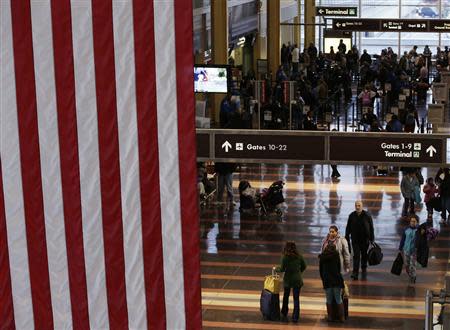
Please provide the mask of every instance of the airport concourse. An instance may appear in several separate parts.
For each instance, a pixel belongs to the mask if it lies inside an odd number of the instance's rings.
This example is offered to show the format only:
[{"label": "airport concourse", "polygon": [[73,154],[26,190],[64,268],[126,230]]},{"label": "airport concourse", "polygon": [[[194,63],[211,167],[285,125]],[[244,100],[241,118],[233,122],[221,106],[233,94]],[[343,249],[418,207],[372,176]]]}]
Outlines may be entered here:
[{"label": "airport concourse", "polygon": [[[205,329],[450,329],[450,131],[449,88],[450,4],[447,0],[343,1],[322,0],[270,1],[194,1],[194,32],[198,186],[199,196],[202,320]],[[228,21],[221,18],[226,10]]]},{"label": "airport concourse", "polygon": [[450,0],[69,0],[0,0],[0,330],[125,329],[151,330],[302,329],[450,330]]}]

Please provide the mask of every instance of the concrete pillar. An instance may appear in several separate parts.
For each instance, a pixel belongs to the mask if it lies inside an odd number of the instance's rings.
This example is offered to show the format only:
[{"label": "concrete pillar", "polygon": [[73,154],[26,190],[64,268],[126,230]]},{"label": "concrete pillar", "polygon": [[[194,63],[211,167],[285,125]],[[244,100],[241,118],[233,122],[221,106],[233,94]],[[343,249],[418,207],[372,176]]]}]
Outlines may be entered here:
[{"label": "concrete pillar", "polygon": [[215,0],[211,2],[211,19],[212,41],[212,60],[214,64],[228,64],[228,19],[227,0]]},{"label": "concrete pillar", "polygon": [[[215,64],[228,64],[228,15],[227,0],[213,0],[211,3],[211,17],[212,49],[212,62]],[[219,121],[220,103],[224,96],[221,94],[215,94],[212,99],[211,115],[210,116],[217,124]]]},{"label": "concrete pillar", "polygon": [[309,45],[312,41],[315,45],[315,26],[309,24],[315,24],[315,1],[305,1],[304,16],[305,20],[304,39],[304,45]]},{"label": "concrete pillar", "polygon": [[[253,69],[256,75],[257,71],[257,59],[267,59],[266,53],[265,51],[267,47],[266,45],[267,39],[267,27],[266,23],[263,27],[262,20],[262,15],[266,15],[267,7],[267,0],[261,0],[258,15],[258,31],[253,48]],[[260,79],[260,77],[258,76],[255,78]]]},{"label": "concrete pillar", "polygon": [[280,63],[280,4],[280,0],[269,0],[267,4],[267,28],[268,40],[267,44],[268,50],[268,70],[272,72],[272,79],[274,79],[277,70]]},{"label": "concrete pillar", "polygon": [[301,17],[298,16],[294,17],[294,24],[296,24],[296,25],[293,25],[293,33],[294,37],[293,39],[293,43],[298,45],[298,46],[301,52],[302,50],[302,48],[300,34],[300,25],[297,25],[298,24],[300,24],[300,18]]}]

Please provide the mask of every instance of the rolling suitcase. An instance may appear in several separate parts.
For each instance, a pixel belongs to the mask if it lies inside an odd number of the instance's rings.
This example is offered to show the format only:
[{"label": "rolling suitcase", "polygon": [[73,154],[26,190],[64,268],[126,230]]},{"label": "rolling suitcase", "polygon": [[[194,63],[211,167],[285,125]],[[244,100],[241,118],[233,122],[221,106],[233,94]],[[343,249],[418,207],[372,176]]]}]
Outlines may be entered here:
[{"label": "rolling suitcase", "polygon": [[260,310],[264,319],[264,320],[279,321],[280,319],[280,304],[279,295],[271,292],[263,288],[261,295],[260,302]]},{"label": "rolling suitcase", "polygon": [[[341,295],[343,303],[344,309],[344,319],[347,320],[349,316],[349,289],[347,283],[344,282],[344,288],[342,291]],[[332,305],[332,315],[334,320],[338,320],[339,318],[339,314],[336,302],[334,301]]]}]

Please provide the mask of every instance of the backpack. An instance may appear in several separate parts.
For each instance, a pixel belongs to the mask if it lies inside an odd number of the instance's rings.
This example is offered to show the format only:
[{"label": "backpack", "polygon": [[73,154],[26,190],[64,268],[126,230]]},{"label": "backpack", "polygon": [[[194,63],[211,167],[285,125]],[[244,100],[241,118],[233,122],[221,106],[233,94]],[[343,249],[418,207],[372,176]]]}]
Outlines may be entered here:
[{"label": "backpack", "polygon": [[371,244],[370,242],[370,247],[368,251],[368,264],[371,266],[380,264],[383,258],[383,254],[381,249],[379,245],[377,243],[373,242]]}]

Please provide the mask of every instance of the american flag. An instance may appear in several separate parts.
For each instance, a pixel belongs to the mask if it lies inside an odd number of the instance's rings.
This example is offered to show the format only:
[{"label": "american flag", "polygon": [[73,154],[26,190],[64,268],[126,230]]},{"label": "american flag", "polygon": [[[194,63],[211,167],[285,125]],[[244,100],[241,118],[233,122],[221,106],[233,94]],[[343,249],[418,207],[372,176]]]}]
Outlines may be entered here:
[{"label": "american flag", "polygon": [[196,158],[193,84],[192,0],[1,0],[1,49],[0,60],[1,94],[0,133],[0,329],[201,329],[200,274],[196,180]]}]

